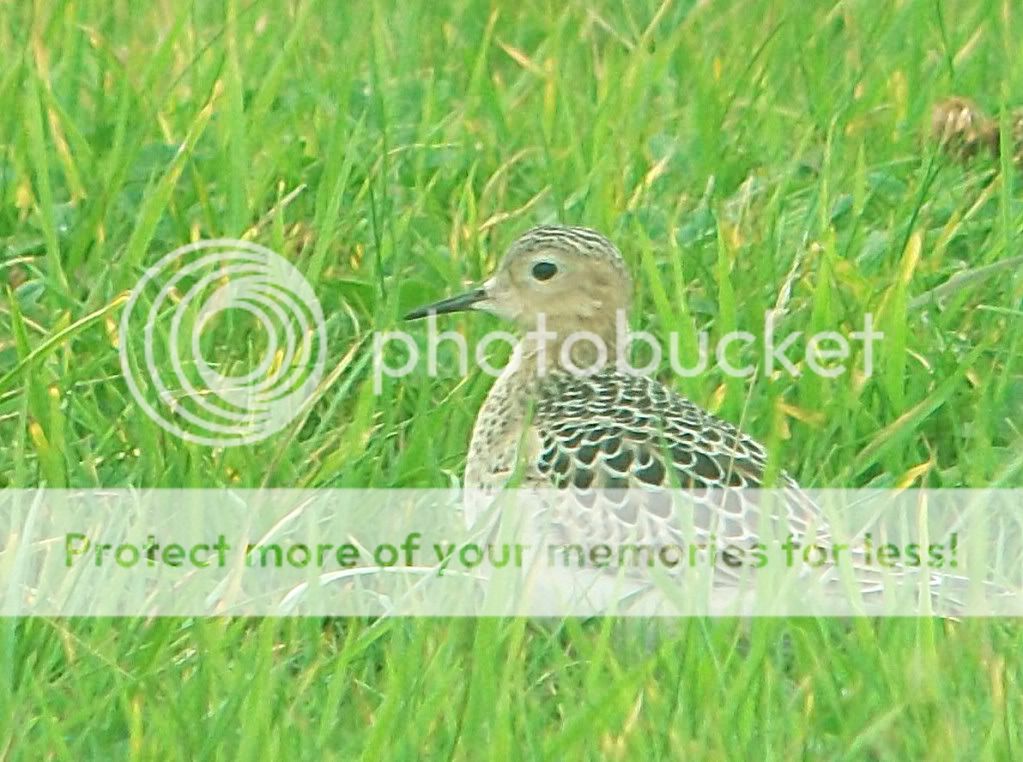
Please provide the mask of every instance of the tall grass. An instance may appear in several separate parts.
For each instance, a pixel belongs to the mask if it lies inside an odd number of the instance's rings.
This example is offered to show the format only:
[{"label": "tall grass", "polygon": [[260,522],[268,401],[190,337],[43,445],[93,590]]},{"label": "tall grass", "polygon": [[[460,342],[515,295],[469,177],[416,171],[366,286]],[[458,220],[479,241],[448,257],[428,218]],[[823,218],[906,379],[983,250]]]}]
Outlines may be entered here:
[{"label": "tall grass", "polygon": [[[448,376],[388,381],[376,396],[363,339],[372,330],[394,327],[402,311],[484,276],[516,234],[536,222],[556,220],[598,227],[619,243],[637,279],[636,322],[654,333],[762,329],[766,311],[778,306],[779,331],[855,330],[871,312],[887,334],[873,376],[759,375],[748,384],[715,374],[665,381],[772,444],[775,462],[811,486],[1021,486],[1023,482],[1023,281],[1012,267],[929,298],[948,279],[1020,254],[1023,206],[1010,157],[952,164],[926,137],[933,101],[954,92],[1006,111],[1023,90],[1023,17],[1010,0],[794,2],[547,2],[329,3],[322,0],[135,4],[122,0],[35,1],[0,5],[0,272],[8,285],[0,302],[0,485],[5,486],[442,486],[460,478],[471,423],[490,379]],[[618,622],[209,620],[0,620],[0,758],[196,757],[697,758],[1012,758],[1023,746],[1021,629],[1010,622],[686,621],[660,635]],[[221,450],[182,443],[141,414],[119,376],[117,318],[121,295],[162,255],[189,240],[242,236],[281,252],[308,277],[327,311],[332,363],[338,367],[310,415],[267,442]],[[254,339],[242,328],[221,332],[218,357],[244,359]],[[492,326],[488,319],[454,317],[449,324],[475,337]]]}]

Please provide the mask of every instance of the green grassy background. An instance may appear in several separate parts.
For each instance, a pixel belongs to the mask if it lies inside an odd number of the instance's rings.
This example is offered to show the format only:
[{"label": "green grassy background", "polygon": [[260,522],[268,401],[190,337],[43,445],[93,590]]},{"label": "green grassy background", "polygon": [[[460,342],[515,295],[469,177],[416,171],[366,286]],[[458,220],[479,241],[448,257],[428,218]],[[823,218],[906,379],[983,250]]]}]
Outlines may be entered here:
[{"label": "green grassy background", "polygon": [[[615,238],[637,276],[636,319],[655,334],[758,330],[791,274],[780,330],[855,330],[871,311],[887,334],[873,377],[758,376],[751,384],[716,374],[668,382],[771,444],[776,462],[809,486],[1021,486],[1023,482],[1023,281],[1012,267],[945,293],[940,305],[925,297],[952,277],[1019,255],[1023,217],[1018,175],[1004,158],[952,164],[926,139],[931,105],[946,94],[970,95],[991,113],[1007,115],[1023,90],[1023,8],[1009,0],[662,2],[375,3],[27,1],[0,3],[0,257],[0,486],[444,486],[460,478],[470,426],[490,379],[418,376],[374,391],[363,336],[395,325],[402,310],[446,294],[487,272],[514,236],[532,224],[556,220],[593,226]],[[1011,621],[688,621],[655,639],[645,626],[603,621],[36,620],[0,622],[0,758],[400,758],[659,758],[1009,759],[1023,750],[1023,628]],[[116,299],[160,256],[191,239],[246,236],[285,255],[310,279],[329,317],[332,374],[311,414],[270,441],[218,451],[172,439],[139,411],[119,378]],[[220,325],[215,350],[227,362],[244,362],[260,341],[245,325]],[[495,326],[487,319],[454,318],[448,323],[474,337]]]}]

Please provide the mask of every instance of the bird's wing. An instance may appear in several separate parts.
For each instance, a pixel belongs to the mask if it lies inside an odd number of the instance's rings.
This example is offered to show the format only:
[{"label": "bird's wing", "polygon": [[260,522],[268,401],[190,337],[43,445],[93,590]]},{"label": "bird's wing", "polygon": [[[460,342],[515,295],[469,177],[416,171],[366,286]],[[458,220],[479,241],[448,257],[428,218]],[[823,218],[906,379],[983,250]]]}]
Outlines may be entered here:
[{"label": "bird's wing", "polygon": [[[536,438],[534,448],[536,468],[551,486],[563,491],[569,499],[556,501],[551,525],[565,542],[585,544],[645,543],[654,546],[678,543],[746,547],[764,540],[768,532],[776,542],[791,533],[802,542],[830,542],[831,532],[821,508],[784,472],[773,490],[762,490],[767,456],[761,444],[650,378],[605,370],[589,377],[555,375],[540,384],[532,425]],[[849,558],[860,593],[867,597],[883,591],[886,577],[921,574],[920,569],[880,568],[865,561],[861,550],[853,548]],[[948,592],[961,591],[963,578],[926,572],[934,599],[945,605],[956,600]],[[818,569],[824,582],[844,590],[845,583],[836,568]],[[723,577],[739,576],[731,567],[716,564]]]},{"label": "bird's wing", "polygon": [[[609,370],[585,377],[553,373],[540,384],[532,424],[539,438],[535,467],[555,487],[569,490],[578,506],[558,519],[569,537],[597,542],[621,541],[627,536],[660,542],[678,540],[680,534],[692,534],[688,541],[717,541],[740,544],[754,542],[763,528],[764,510],[753,488],[762,487],[767,457],[764,447],[730,424],[715,417],[653,379]],[[820,509],[783,473],[777,485],[783,498],[781,508],[771,508],[772,532],[823,535]],[[683,517],[669,490],[684,490],[692,513]],[[645,497],[636,501],[637,491]]]}]

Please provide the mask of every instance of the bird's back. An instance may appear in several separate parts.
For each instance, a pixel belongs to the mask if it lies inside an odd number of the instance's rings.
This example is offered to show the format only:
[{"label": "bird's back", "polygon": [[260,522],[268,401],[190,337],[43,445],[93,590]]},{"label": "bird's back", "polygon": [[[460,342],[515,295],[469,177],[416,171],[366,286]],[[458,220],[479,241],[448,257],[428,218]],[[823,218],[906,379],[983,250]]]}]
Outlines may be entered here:
[{"label": "bird's back", "polygon": [[[763,487],[768,454],[757,441],[651,378],[608,369],[586,376],[558,370],[527,380],[510,373],[499,379],[480,412],[474,432],[466,473],[466,490],[492,495],[518,473],[521,487],[561,489],[572,495],[573,515],[562,517],[566,533],[596,542],[615,542],[639,534],[655,541],[674,541],[683,522],[700,538],[715,536],[738,544],[756,539],[761,518],[753,489]],[[815,531],[819,537],[824,523],[814,504],[803,496],[795,482],[782,472],[776,485],[786,494],[784,524],[778,530]],[[671,498],[681,490],[700,499],[691,520],[680,521]]]}]

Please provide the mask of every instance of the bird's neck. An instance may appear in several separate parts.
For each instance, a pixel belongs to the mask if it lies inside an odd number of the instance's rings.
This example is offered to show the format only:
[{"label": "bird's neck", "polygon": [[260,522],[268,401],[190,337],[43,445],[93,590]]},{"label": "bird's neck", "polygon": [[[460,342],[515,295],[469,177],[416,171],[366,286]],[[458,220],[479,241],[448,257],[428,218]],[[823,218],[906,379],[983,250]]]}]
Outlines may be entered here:
[{"label": "bird's neck", "polygon": [[618,338],[617,326],[613,318],[609,320],[596,320],[587,325],[576,323],[561,325],[555,324],[542,330],[535,328],[525,332],[515,349],[511,361],[519,363],[519,368],[516,372],[521,376],[541,376],[551,371],[583,372],[590,373],[615,364],[617,358]]}]

